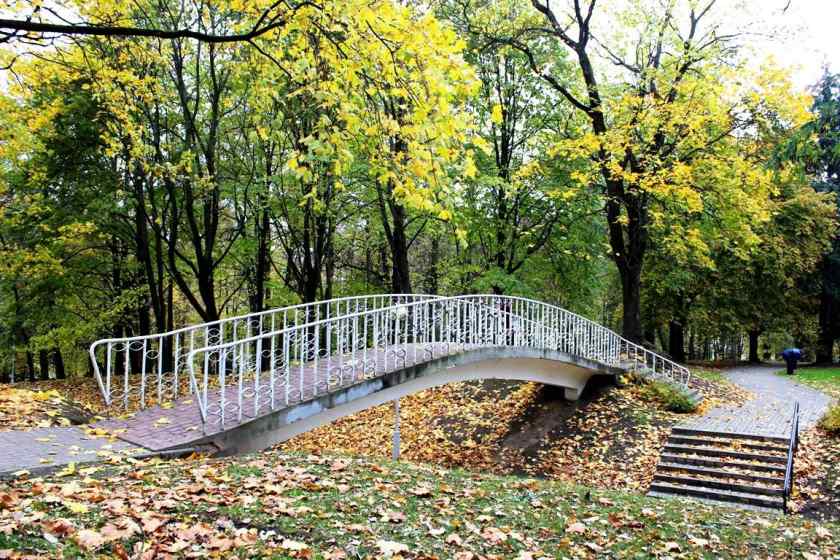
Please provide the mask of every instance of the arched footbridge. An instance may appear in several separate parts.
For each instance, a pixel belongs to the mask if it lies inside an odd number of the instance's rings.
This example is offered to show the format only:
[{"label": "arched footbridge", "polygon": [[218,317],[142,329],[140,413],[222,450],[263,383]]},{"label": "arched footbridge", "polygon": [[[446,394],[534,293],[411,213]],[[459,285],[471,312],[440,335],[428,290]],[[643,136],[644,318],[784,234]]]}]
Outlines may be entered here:
[{"label": "arched footbridge", "polygon": [[213,443],[226,453],[261,449],[347,415],[431,387],[457,381],[494,378],[533,381],[565,388],[566,399],[576,400],[592,375],[617,376],[630,370],[687,388],[691,373],[686,368],[625,339],[605,327],[556,306],[524,298],[490,295],[443,297],[420,295],[378,295],[343,298],[277,309],[146,336],[100,340],[89,348],[95,374],[106,403],[118,414],[120,409],[137,411],[101,422],[100,426],[116,432],[119,438],[155,451]]}]

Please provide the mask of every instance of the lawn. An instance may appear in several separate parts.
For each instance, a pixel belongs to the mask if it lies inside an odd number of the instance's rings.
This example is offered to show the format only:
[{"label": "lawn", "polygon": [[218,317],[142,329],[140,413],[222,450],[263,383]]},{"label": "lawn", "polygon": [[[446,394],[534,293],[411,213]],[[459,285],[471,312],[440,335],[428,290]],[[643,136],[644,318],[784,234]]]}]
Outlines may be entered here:
[{"label": "lawn", "polygon": [[[835,398],[840,399],[840,367],[832,368],[808,367],[803,367],[796,370],[794,377],[796,381],[815,388],[824,392]],[[786,375],[786,371],[778,371],[776,375]]]},{"label": "lawn", "polygon": [[751,512],[724,507],[642,497],[633,493],[597,490],[559,482],[501,476],[386,461],[276,452],[221,460],[197,459],[93,468],[44,479],[19,479],[0,485],[0,558],[33,557],[85,558],[104,557],[191,557],[308,558],[503,559],[594,558],[834,558],[840,554],[840,525],[834,522],[816,523],[797,516]]}]

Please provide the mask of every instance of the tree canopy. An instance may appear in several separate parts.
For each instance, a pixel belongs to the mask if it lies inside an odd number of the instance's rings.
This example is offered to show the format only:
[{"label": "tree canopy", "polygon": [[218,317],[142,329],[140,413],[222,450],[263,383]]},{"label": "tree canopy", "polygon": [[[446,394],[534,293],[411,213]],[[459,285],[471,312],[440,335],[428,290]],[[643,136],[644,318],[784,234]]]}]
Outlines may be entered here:
[{"label": "tree canopy", "polygon": [[658,345],[680,359],[693,357],[731,333],[758,335],[784,329],[832,357],[837,313],[824,302],[836,302],[837,81],[829,75],[811,94],[792,86],[787,69],[757,61],[744,49],[749,38],[727,24],[738,3],[687,0],[573,1],[446,0],[429,6],[383,0],[306,2],[217,0],[104,2],[8,2],[0,26],[5,84],[0,99],[0,335],[9,339],[0,356],[31,376],[86,370],[84,348],[95,338],[166,331],[179,325],[301,301],[370,292],[505,293],[537,297],[591,316],[636,340]]}]

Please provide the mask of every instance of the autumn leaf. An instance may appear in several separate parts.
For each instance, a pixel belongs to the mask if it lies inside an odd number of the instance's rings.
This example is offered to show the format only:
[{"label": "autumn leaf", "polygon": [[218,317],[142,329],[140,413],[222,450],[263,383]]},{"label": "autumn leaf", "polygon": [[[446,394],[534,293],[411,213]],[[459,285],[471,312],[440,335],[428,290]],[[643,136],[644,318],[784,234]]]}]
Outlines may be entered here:
[{"label": "autumn leaf", "polygon": [[385,540],[378,540],[376,544],[381,554],[387,558],[393,557],[403,553],[407,553],[410,548],[406,545],[398,542]]},{"label": "autumn leaf", "polygon": [[567,533],[582,534],[586,532],[586,527],[582,522],[577,522],[567,526],[565,531]]},{"label": "autumn leaf", "polygon": [[76,462],[70,462],[67,467],[59,471],[56,475],[61,477],[70,476],[76,473]]},{"label": "autumn leaf", "polygon": [[82,529],[75,534],[74,539],[83,549],[91,551],[97,549],[105,544],[106,540],[99,532],[89,529]]},{"label": "autumn leaf", "polygon": [[482,538],[494,545],[498,544],[507,540],[508,537],[506,533],[495,527],[488,526],[483,529],[481,533]]},{"label": "autumn leaf", "polygon": [[64,506],[74,514],[80,514],[87,513],[89,510],[88,506],[82,503],[77,502],[73,501],[65,501]]}]

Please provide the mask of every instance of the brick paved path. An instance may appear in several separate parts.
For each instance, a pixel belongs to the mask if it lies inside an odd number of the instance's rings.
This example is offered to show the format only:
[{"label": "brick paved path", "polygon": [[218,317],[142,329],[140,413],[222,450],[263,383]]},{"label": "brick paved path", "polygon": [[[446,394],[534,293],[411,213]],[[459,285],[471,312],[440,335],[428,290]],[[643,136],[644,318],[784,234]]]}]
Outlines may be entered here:
[{"label": "brick paved path", "polygon": [[790,434],[793,403],[798,400],[800,405],[800,429],[806,429],[816,424],[832,400],[822,392],[796,383],[793,379],[775,374],[783,366],[751,366],[732,369],[723,373],[728,379],[754,394],[755,398],[740,406],[726,406],[713,408],[703,416],[684,423],[680,427],[713,431],[743,433],[758,435],[777,435],[786,436]]},{"label": "brick paved path", "polygon": [[0,478],[20,470],[28,470],[34,475],[41,471],[54,469],[70,463],[83,463],[100,461],[116,455],[132,455],[149,451],[123,441],[88,435],[85,427],[54,427],[34,429],[27,431],[14,431],[0,432]]}]

